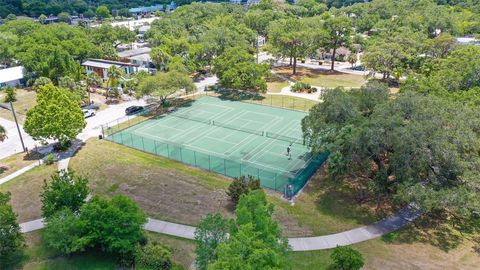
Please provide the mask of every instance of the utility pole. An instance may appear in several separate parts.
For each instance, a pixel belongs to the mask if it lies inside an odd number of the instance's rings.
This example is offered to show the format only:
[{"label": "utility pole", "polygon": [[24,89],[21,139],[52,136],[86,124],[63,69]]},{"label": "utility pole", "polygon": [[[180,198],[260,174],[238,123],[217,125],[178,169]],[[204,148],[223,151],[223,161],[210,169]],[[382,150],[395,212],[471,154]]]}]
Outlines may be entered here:
[{"label": "utility pole", "polygon": [[27,151],[25,147],[23,139],[20,128],[18,122],[13,105],[13,104],[10,100],[10,107],[12,111],[13,116],[16,124],[17,129],[20,139],[22,146],[23,152],[25,152]]}]

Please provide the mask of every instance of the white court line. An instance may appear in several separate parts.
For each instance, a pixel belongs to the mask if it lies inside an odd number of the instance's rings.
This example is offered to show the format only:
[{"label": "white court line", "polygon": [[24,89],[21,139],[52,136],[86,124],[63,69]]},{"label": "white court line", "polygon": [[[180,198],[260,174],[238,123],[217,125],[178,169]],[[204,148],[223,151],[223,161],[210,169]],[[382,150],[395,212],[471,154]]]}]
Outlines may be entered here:
[{"label": "white court line", "polygon": [[[257,163],[258,159],[255,159],[253,158],[260,154],[265,148],[269,147],[272,143],[276,141],[272,139],[269,143],[263,145],[263,147],[247,160],[249,160],[249,162],[256,163]],[[292,125],[288,124],[290,125],[287,125],[282,129],[280,131],[286,130],[285,129],[290,127]],[[257,147],[253,149],[252,150],[251,152],[257,148],[259,147]],[[246,160],[242,158],[243,161],[247,161]],[[253,161],[250,161],[251,159]],[[290,123],[292,122],[291,120]]]},{"label": "white court line", "polygon": [[[251,134],[244,139],[238,143],[234,146],[229,148],[225,151],[223,153],[229,152],[232,148],[241,144],[246,140],[253,136],[259,136],[261,135]],[[264,127],[261,128],[264,130],[269,127],[277,123],[279,119],[279,117],[277,117],[273,116],[276,117],[272,120],[274,121],[269,121],[267,125]],[[239,152],[237,151],[233,151],[232,153]],[[240,118],[243,115],[239,115]],[[246,126],[244,125],[240,126],[242,127]],[[253,140],[250,140],[250,142],[253,142]],[[249,122],[245,123],[248,124],[249,124]],[[240,151],[240,147],[238,147],[239,149]],[[245,143],[248,144],[249,142]],[[234,118],[235,120],[237,119],[235,118]]]}]

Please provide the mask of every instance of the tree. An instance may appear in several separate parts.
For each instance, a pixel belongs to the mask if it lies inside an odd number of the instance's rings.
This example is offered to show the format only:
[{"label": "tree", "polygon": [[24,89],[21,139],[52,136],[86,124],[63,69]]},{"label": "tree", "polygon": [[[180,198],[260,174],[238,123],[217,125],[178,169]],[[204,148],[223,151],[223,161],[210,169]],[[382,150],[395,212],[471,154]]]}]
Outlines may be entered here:
[{"label": "tree", "polygon": [[131,199],[125,196],[114,196],[111,200],[98,196],[94,196],[91,201],[83,205],[80,211],[80,217],[81,235],[77,241],[83,248],[94,247],[100,247],[103,251],[108,252],[116,253],[128,258],[134,255],[136,245],[145,240],[143,226],[147,221],[146,216],[136,203]]},{"label": "tree", "polygon": [[114,93],[115,97],[118,97],[119,93],[117,88],[120,80],[124,74],[123,70],[116,66],[111,66],[111,67],[107,69],[107,74],[108,78],[107,83],[108,90],[106,92],[106,97],[108,98],[110,90]]},{"label": "tree", "polygon": [[454,46],[456,42],[456,39],[451,35],[447,33],[443,33],[438,36],[432,39],[428,39],[426,42],[425,49],[426,53],[427,53],[432,56],[438,58],[446,58],[451,51],[452,51]]},{"label": "tree", "polygon": [[79,238],[81,237],[81,225],[78,218],[78,214],[74,214],[69,208],[62,208],[55,212],[47,218],[45,219],[46,223],[43,233],[43,238],[47,246],[48,246],[62,254],[68,255],[75,252],[82,251],[83,249],[79,242]]},{"label": "tree", "polygon": [[2,126],[0,124],[0,142],[2,142],[7,138],[7,134],[6,129]]},{"label": "tree", "polygon": [[396,69],[404,67],[406,62],[409,57],[408,53],[405,52],[400,44],[392,42],[382,42],[372,46],[366,51],[362,57],[362,62],[367,68],[372,70],[383,74],[383,79],[387,79]]},{"label": "tree", "polygon": [[101,20],[111,17],[110,12],[107,6],[101,5],[103,6],[99,6],[96,10],[96,16],[100,18]]},{"label": "tree", "polygon": [[189,76],[178,72],[173,71],[173,72],[162,73],[158,73],[154,76],[150,76],[145,78],[140,81],[138,88],[138,95],[143,96],[154,96],[160,98],[162,104],[167,98],[169,96],[182,89],[185,89],[187,92],[195,90],[195,86]]},{"label": "tree", "polygon": [[89,103],[90,104],[92,103],[91,98],[92,88],[98,87],[101,83],[102,81],[98,74],[95,72],[90,72],[86,77],[86,89],[88,93]]},{"label": "tree", "polygon": [[327,50],[332,50],[331,67],[331,71],[334,71],[334,66],[336,54],[336,50],[340,47],[346,47],[350,46],[351,39],[351,35],[353,34],[352,22],[348,17],[341,16],[337,17],[333,17],[329,18],[325,21],[323,26],[326,31],[326,34],[321,42],[322,44],[321,46]]},{"label": "tree", "polygon": [[8,33],[2,33],[0,36],[0,63],[6,65],[11,65],[12,62],[17,50],[16,45],[18,42],[18,36],[14,34],[10,33],[6,32]]},{"label": "tree", "polygon": [[62,12],[58,14],[57,17],[59,21],[59,22],[70,23],[71,17],[70,19],[70,14],[66,12]]},{"label": "tree", "polygon": [[363,258],[360,252],[350,247],[346,246],[337,246],[333,251],[330,256],[333,261],[332,268],[338,270],[358,270],[362,268],[364,264]]},{"label": "tree", "polygon": [[289,249],[287,239],[283,238],[280,227],[277,222],[272,219],[273,210],[273,206],[267,202],[266,196],[263,190],[255,190],[244,196],[240,200],[236,212],[236,217],[235,226],[232,227],[229,239],[221,244],[216,248],[217,258],[214,262],[209,265],[208,270],[227,269],[284,269],[287,264],[287,260],[286,255]]},{"label": "tree", "polygon": [[65,208],[69,209],[73,213],[77,213],[82,205],[84,204],[89,193],[88,182],[86,178],[77,175],[72,171],[61,171],[51,176],[51,181],[44,180],[43,190],[40,196],[42,203],[42,216],[47,219],[58,211]]},{"label": "tree", "polygon": [[16,100],[16,96],[15,89],[9,85],[7,85],[7,86],[4,91],[5,91],[5,97],[4,102],[8,103],[11,102],[15,102]]},{"label": "tree", "polygon": [[209,214],[202,219],[195,232],[196,250],[196,259],[195,263],[197,268],[200,270],[206,270],[209,264],[213,262],[217,259],[216,251],[215,251],[219,244],[225,242],[228,238],[228,234],[230,227],[230,222],[217,213],[218,214]]},{"label": "tree", "polygon": [[357,62],[358,59],[356,54],[355,53],[351,53],[348,57],[347,60],[352,66],[353,68]]},{"label": "tree", "polygon": [[478,192],[473,187],[476,180],[474,168],[479,164],[480,137],[477,129],[479,112],[471,105],[429,95],[425,96],[409,92],[398,95],[393,99],[388,98],[388,87],[370,83],[360,89],[346,93],[343,89],[330,90],[323,96],[324,102],[320,105],[316,105],[302,122],[302,127],[306,141],[314,152],[329,151],[329,173],[336,179],[342,179],[346,176],[354,176],[358,185],[364,187],[377,201],[379,207],[384,199],[393,200],[401,206],[413,202],[425,212],[444,211],[459,218],[470,218],[480,207]]},{"label": "tree", "polygon": [[53,83],[49,78],[45,77],[40,77],[36,79],[33,85],[33,88],[38,92],[40,88],[44,86],[49,84],[53,84]]},{"label": "tree", "polygon": [[243,194],[248,194],[249,192],[253,190],[260,189],[260,180],[256,179],[252,176],[244,177],[246,176],[240,176],[242,177],[234,178],[233,180],[230,184],[226,193],[230,198],[232,202],[237,206],[238,202]]},{"label": "tree", "polygon": [[58,141],[63,145],[76,137],[82,130],[85,127],[86,123],[81,109],[75,101],[73,94],[67,90],[56,87],[50,84],[42,87],[38,90],[37,101],[36,105],[28,111],[24,127],[25,131],[31,136],[36,139],[44,140],[53,139]]},{"label": "tree", "polygon": [[8,14],[6,18],[5,17],[5,21],[13,21],[17,20],[17,18],[15,14]]},{"label": "tree", "polygon": [[293,74],[296,74],[297,59],[300,57],[305,57],[313,52],[316,48],[314,31],[306,24],[304,20],[298,19],[285,19],[270,23],[268,34],[270,38],[271,52],[275,55],[282,57],[290,57],[290,66],[292,64]]},{"label": "tree", "polygon": [[166,67],[170,61],[172,57],[164,47],[156,47],[151,50],[150,55],[151,58],[158,70],[165,70]]},{"label": "tree", "polygon": [[42,14],[38,17],[38,20],[41,25],[42,24],[46,24],[48,17],[46,15]]},{"label": "tree", "polygon": [[157,243],[150,243],[142,247],[138,247],[135,253],[135,267],[139,269],[146,270],[166,270],[171,269],[173,264],[172,260],[172,256],[170,252],[165,248]]},{"label": "tree", "polygon": [[25,246],[23,237],[20,230],[20,227],[17,222],[15,213],[14,213],[10,204],[9,205],[10,197],[10,193],[0,193],[0,268],[4,269],[18,262],[22,254],[23,250]]}]

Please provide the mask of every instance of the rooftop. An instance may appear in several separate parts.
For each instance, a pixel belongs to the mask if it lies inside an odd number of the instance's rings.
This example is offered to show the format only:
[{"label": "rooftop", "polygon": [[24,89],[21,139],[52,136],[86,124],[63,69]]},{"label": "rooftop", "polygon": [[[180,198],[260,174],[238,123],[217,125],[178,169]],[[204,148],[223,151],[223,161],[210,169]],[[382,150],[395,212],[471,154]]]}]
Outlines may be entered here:
[{"label": "rooftop", "polygon": [[118,53],[118,56],[122,58],[127,58],[135,56],[144,54],[148,54],[151,50],[151,48],[147,47],[143,47],[139,48],[130,50],[123,51]]},{"label": "rooftop", "polygon": [[129,63],[114,61],[99,59],[90,59],[82,63],[82,66],[88,66],[106,69],[110,68],[112,66],[122,67],[127,66],[137,66],[137,65]]},{"label": "rooftop", "polygon": [[14,67],[3,69],[0,70],[0,83],[4,83],[12,81],[19,80],[24,78],[24,74],[23,76],[24,70],[25,70],[23,66],[16,66],[18,67]]}]

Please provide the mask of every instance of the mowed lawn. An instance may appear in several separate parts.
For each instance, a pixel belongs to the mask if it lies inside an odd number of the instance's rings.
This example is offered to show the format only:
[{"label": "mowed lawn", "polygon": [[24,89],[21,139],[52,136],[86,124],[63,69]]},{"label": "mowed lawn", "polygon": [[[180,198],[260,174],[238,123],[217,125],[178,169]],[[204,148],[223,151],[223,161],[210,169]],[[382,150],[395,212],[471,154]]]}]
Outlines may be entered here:
[{"label": "mowed lawn", "polygon": [[301,67],[297,68],[297,74],[292,75],[292,71],[291,67],[281,67],[279,68],[274,68],[273,71],[278,74],[289,78],[293,80],[298,81],[304,82],[315,86],[331,88],[339,87],[352,88],[357,88],[361,86],[367,82],[364,76],[339,72],[332,72],[320,70],[316,70],[304,68]]},{"label": "mowed lawn", "polygon": [[40,194],[45,180],[50,180],[51,175],[55,173],[57,169],[57,164],[50,165],[40,165],[13,179],[6,183],[0,185],[0,192],[11,192],[11,202],[13,209],[18,216],[17,219],[20,223],[37,219],[41,217],[41,203]]},{"label": "mowed lawn", "polygon": [[18,170],[31,164],[35,162],[38,162],[38,160],[35,160],[24,153],[18,153],[5,158],[0,160],[0,178],[2,178],[13,173]]},{"label": "mowed lawn", "polygon": [[[14,109],[17,115],[17,120],[22,124],[24,123],[26,116],[27,111],[36,104],[36,92],[32,90],[18,89],[16,91],[16,97],[17,101],[13,102]],[[12,112],[4,108],[0,108],[0,117],[13,121],[14,121]],[[4,91],[0,91],[0,103],[4,102],[5,95]]]},{"label": "mowed lawn", "polygon": [[270,77],[272,78],[267,79],[267,93],[280,93],[282,89],[288,86],[289,84],[287,81],[282,79],[275,76]]}]

